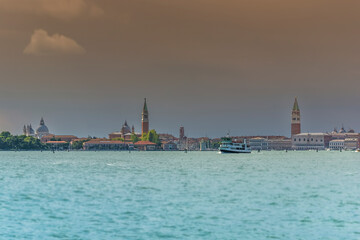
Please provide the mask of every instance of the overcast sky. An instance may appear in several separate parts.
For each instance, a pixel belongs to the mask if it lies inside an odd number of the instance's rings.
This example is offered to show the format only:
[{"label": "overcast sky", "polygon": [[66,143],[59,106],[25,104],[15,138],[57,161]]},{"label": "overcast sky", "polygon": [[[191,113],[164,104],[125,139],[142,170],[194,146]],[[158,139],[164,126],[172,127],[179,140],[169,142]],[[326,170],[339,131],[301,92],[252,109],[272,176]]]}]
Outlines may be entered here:
[{"label": "overcast sky", "polygon": [[52,133],[65,134],[106,136],[110,132],[119,130],[125,119],[140,132],[140,117],[144,96],[148,99],[150,118],[150,127],[161,133],[171,133],[178,136],[178,126],[183,125],[188,136],[222,136],[230,129],[231,135],[290,135],[290,115],[294,97],[298,97],[302,118],[302,131],[329,131],[344,124],[346,128],[360,129],[360,13],[360,1],[352,0],[180,0],[0,0],[0,129],[20,134],[25,123],[37,127],[42,116]]}]

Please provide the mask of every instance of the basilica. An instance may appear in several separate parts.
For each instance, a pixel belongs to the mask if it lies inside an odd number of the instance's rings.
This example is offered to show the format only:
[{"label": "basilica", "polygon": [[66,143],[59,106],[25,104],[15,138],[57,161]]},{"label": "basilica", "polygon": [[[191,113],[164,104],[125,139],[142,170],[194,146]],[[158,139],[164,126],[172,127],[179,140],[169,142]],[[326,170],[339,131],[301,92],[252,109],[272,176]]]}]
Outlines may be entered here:
[{"label": "basilica", "polygon": [[48,127],[46,126],[44,121],[43,118],[41,118],[39,127],[38,127],[35,132],[31,124],[29,125],[24,125],[23,130],[23,135],[35,137],[39,139],[43,138],[42,137],[50,135]]}]

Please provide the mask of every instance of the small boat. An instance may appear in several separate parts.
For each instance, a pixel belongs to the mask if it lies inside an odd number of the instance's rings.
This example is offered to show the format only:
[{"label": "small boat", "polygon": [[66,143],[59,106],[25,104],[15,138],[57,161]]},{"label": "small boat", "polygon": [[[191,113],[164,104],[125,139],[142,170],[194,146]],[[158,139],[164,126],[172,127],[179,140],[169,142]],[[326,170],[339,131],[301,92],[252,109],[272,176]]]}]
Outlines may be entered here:
[{"label": "small boat", "polygon": [[359,148],[354,151],[356,152],[360,152],[360,149]]},{"label": "small boat", "polygon": [[222,140],[219,150],[222,153],[251,153],[251,149],[247,144],[246,139],[244,139],[243,143],[239,143],[234,141],[228,136],[229,137],[222,138]]}]

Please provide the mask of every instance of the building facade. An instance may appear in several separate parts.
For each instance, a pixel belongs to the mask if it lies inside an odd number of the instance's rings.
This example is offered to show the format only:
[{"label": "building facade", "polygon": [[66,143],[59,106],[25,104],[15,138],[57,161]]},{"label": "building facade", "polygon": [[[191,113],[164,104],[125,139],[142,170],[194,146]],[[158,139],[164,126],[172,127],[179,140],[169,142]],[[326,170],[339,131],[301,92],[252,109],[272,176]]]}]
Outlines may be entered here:
[{"label": "building facade", "polygon": [[249,144],[252,150],[268,150],[268,140],[264,138],[260,137],[257,137],[249,139]]},{"label": "building facade", "polygon": [[339,150],[344,149],[344,146],[345,140],[339,139],[333,139],[335,140],[331,140],[329,143],[329,149],[332,150]]},{"label": "building facade", "polygon": [[359,148],[359,139],[357,138],[346,138],[344,141],[344,149],[349,150],[355,150]]},{"label": "building facade", "polygon": [[327,148],[329,148],[329,143],[331,139],[331,135],[330,134],[322,133],[300,133],[302,134],[297,134],[293,136],[292,137],[292,148],[295,150],[323,150]]}]

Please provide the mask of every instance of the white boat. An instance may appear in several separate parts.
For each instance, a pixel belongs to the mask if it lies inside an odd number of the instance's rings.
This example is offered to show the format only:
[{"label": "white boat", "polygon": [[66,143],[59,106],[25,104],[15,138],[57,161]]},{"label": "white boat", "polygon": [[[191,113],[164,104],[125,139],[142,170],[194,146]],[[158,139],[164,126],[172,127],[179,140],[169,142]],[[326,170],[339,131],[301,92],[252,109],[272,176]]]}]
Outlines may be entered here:
[{"label": "white boat", "polygon": [[224,137],[226,138],[222,138],[222,140],[219,150],[222,153],[251,153],[251,149],[247,144],[246,140],[245,138],[243,143],[234,142],[230,137]]}]

